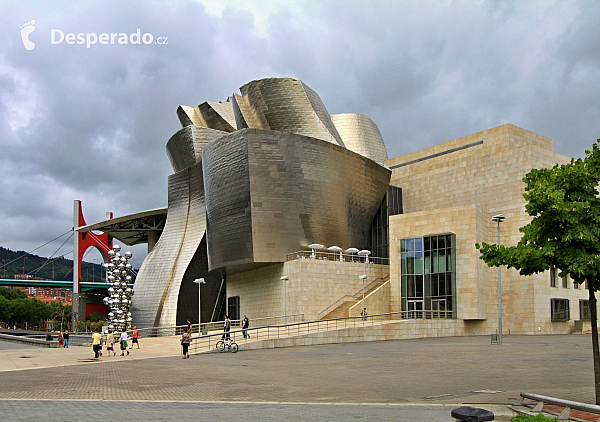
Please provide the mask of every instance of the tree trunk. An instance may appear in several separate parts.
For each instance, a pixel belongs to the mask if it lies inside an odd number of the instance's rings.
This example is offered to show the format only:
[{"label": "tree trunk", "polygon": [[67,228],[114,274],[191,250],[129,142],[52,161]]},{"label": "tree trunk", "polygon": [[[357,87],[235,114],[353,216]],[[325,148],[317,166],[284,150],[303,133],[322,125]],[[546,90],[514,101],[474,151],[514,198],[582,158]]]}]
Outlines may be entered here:
[{"label": "tree trunk", "polygon": [[589,280],[588,283],[590,312],[591,314],[592,340],[593,353],[594,371],[595,394],[596,400],[596,405],[600,405],[600,353],[598,337],[597,314],[597,304],[595,294],[594,284],[596,280]]}]

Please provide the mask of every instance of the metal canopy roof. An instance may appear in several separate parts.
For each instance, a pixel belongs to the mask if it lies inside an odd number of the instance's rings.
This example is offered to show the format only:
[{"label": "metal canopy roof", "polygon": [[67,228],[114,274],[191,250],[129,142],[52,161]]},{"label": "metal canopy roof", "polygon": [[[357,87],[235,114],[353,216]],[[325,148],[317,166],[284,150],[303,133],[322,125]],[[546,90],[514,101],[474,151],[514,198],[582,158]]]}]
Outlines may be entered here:
[{"label": "metal canopy roof", "polygon": [[85,232],[97,230],[108,234],[128,246],[146,243],[148,242],[148,231],[157,231],[162,232],[166,221],[167,213],[167,207],[164,207],[123,216],[76,228],[77,232]]}]

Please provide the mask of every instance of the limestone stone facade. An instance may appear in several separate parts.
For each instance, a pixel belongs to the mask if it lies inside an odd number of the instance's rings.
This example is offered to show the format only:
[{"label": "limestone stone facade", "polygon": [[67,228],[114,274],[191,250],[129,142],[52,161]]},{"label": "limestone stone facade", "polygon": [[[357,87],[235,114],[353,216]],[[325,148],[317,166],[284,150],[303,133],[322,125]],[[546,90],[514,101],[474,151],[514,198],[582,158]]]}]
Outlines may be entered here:
[{"label": "limestone stone facade", "polygon": [[[498,326],[497,268],[489,268],[480,258],[475,243],[497,243],[497,225],[490,217],[501,213],[506,216],[500,227],[500,243],[514,246],[520,238],[519,228],[531,221],[525,210],[523,177],[533,168],[550,167],[558,163],[567,163],[571,158],[553,152],[553,140],[512,125],[508,124],[385,161],[392,170],[391,185],[402,188],[403,214],[389,216],[390,266],[356,263],[308,259],[297,259],[227,276],[227,297],[240,296],[240,313],[258,318],[285,314],[302,314],[305,321],[344,316],[360,316],[363,306],[361,294],[362,282],[360,275],[367,274],[369,283],[380,280],[365,296],[364,304],[369,315],[401,312],[400,239],[451,233],[455,235],[455,280],[454,305],[456,319],[451,322],[430,322],[397,325],[411,330],[397,335],[414,337],[419,327],[436,328],[430,335],[477,335],[495,333]],[[551,286],[549,272],[527,277],[519,275],[516,270],[503,268],[501,272],[503,315],[503,333],[508,334],[548,334],[571,333],[575,328],[575,321],[582,319],[579,301],[588,299],[588,293],[583,286],[576,288],[570,279],[564,282],[556,276],[555,286]],[[570,309],[569,321],[551,321],[551,299],[568,299]],[[288,275],[287,292],[280,277]],[[590,328],[587,320],[583,325],[584,330]]]},{"label": "limestone stone facade", "polygon": [[[497,224],[491,220],[492,216],[503,213],[506,217],[500,226],[500,243],[506,245],[515,245],[520,238],[519,228],[531,221],[525,210],[523,177],[533,168],[550,167],[558,163],[567,163],[571,158],[553,152],[553,140],[512,125],[507,124],[386,161],[386,165],[393,169],[391,184],[402,188],[404,214],[390,217],[390,299],[392,311],[400,311],[400,239],[453,232],[456,237],[456,289],[455,294],[457,319],[464,322],[465,334],[488,334],[497,331],[498,303],[497,268],[489,268],[480,258],[474,244],[478,242],[497,243]],[[527,277],[520,276],[516,270],[503,268],[501,272],[503,315],[503,332],[517,334],[548,334],[573,332],[575,321],[580,319],[579,301],[588,299],[588,292],[582,287],[575,289],[570,279],[564,289],[561,279],[557,279],[555,288],[550,286],[550,272]],[[569,299],[571,320],[564,322],[551,321],[551,299]]]},{"label": "limestone stone facade", "polygon": [[[353,262],[345,262],[300,258],[280,264],[276,264],[230,275],[227,279],[227,297],[240,296],[240,316],[247,315],[253,318],[260,318],[284,315],[287,300],[287,315],[303,314],[304,321],[318,320],[334,308],[345,296],[353,296],[361,292],[363,285],[360,275],[367,275],[366,285],[387,276],[389,272],[388,265],[368,264]],[[282,281],[281,276],[288,276],[290,280]]]}]

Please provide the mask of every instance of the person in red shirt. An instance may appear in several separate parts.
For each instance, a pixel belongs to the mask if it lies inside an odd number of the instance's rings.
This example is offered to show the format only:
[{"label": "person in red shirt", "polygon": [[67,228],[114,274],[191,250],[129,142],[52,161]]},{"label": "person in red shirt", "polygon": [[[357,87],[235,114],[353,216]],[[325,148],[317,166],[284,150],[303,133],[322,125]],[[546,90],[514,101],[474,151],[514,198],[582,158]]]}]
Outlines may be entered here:
[{"label": "person in red shirt", "polygon": [[132,337],[132,343],[130,349],[134,348],[133,347],[133,344],[137,344],[137,348],[139,349],[140,348],[138,339],[140,335],[138,330],[137,327],[138,326],[134,326]]}]

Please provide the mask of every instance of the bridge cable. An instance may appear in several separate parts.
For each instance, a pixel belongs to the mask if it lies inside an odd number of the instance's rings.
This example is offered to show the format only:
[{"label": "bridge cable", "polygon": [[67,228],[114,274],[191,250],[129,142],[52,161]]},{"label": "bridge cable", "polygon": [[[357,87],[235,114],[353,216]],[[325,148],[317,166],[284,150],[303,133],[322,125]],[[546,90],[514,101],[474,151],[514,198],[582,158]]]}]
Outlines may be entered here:
[{"label": "bridge cable", "polygon": [[73,233],[70,234],[72,235],[68,237],[53,254],[49,257],[47,259],[41,266],[34,270],[33,274],[37,274],[43,267],[53,262],[57,259],[59,259],[59,257],[52,259],[55,254],[73,237]]},{"label": "bridge cable", "polygon": [[4,264],[2,268],[4,268],[8,265],[30,254],[35,251],[64,236],[69,233],[73,233],[73,228],[70,229],[70,230],[53,239],[38,247],[24,254],[5,264]]}]

